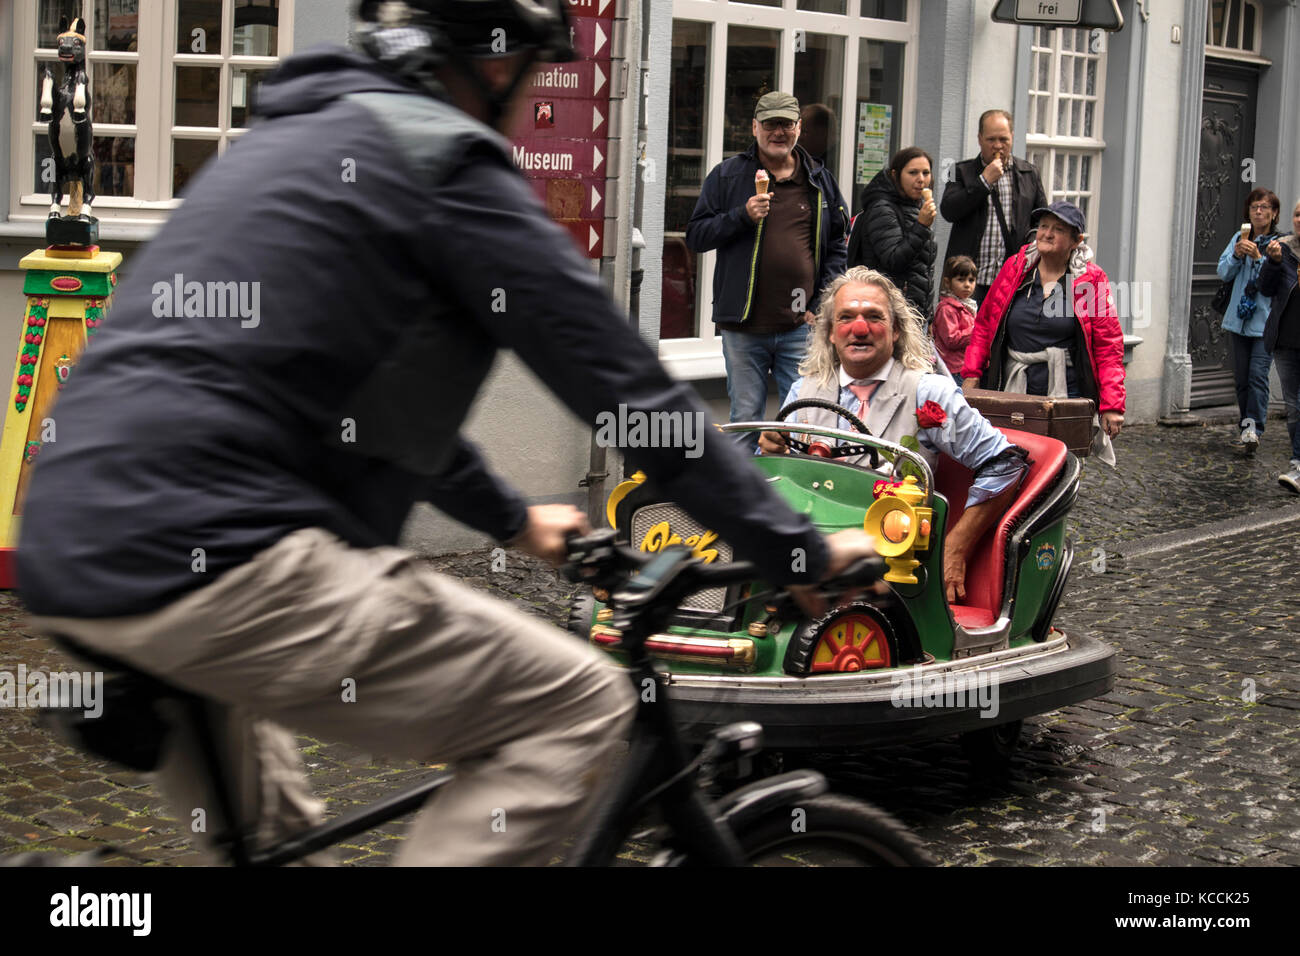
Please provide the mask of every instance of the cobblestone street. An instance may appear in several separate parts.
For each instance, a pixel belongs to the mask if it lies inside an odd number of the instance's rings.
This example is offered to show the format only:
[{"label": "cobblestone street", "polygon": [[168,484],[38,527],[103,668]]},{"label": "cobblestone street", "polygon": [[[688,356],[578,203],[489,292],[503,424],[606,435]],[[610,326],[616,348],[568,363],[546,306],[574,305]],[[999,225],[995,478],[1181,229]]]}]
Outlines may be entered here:
[{"label": "cobblestone street", "polygon": [[[1296,769],[1300,764],[1300,617],[1296,604],[1296,570],[1300,565],[1300,502],[1275,481],[1290,455],[1284,422],[1270,420],[1259,454],[1249,459],[1232,446],[1231,426],[1127,428],[1117,445],[1118,473],[1089,460],[1071,527],[1078,546],[1074,571],[1055,625],[1064,631],[1089,631],[1119,649],[1116,689],[1103,698],[1027,720],[1020,750],[1005,778],[992,780],[974,775],[955,741],[888,748],[850,759],[815,758],[839,788],[877,802],[911,826],[943,864],[1300,865],[1300,810]],[[0,710],[0,855],[27,850],[72,853],[111,843],[126,852],[108,865],[198,863],[187,841],[188,826],[172,819],[148,780],[68,749],[35,725],[26,710]],[[391,792],[431,769],[381,760],[333,742],[299,738],[314,786],[334,814]],[[505,571],[491,572],[487,552],[437,558],[435,566],[563,625],[571,588],[536,563],[511,555]],[[66,658],[25,629],[25,614],[14,595],[0,595],[0,671],[66,668]],[[398,822],[349,841],[339,852],[340,861],[364,866],[388,863],[406,827]],[[627,848],[629,861],[644,857],[637,847]]]}]

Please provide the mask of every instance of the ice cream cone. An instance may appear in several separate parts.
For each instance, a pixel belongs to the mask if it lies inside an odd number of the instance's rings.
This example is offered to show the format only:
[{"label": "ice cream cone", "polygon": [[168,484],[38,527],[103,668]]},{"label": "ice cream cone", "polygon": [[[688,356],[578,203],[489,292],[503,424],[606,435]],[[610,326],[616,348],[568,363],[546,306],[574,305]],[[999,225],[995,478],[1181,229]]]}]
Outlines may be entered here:
[{"label": "ice cream cone", "polygon": [[765,170],[761,169],[756,173],[755,180],[755,190],[756,194],[766,194],[769,190],[770,179],[768,174]]}]

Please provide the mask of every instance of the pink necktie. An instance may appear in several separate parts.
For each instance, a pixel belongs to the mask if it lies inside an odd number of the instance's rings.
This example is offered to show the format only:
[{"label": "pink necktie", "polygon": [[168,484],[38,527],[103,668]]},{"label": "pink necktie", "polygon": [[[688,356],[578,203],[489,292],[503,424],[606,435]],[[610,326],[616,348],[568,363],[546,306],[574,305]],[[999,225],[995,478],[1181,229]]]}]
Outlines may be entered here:
[{"label": "pink necktie", "polygon": [[848,387],[861,402],[857,411],[857,416],[861,419],[865,419],[869,408],[869,403],[870,399],[878,387],[882,383],[879,381],[874,381],[864,384],[850,384]]}]

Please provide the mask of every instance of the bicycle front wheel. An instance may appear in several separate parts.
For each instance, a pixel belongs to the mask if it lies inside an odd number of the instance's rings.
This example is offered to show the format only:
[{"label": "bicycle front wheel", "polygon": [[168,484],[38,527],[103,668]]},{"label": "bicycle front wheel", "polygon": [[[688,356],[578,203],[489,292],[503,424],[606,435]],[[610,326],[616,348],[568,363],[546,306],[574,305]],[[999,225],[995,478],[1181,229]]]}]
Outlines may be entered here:
[{"label": "bicycle front wheel", "polygon": [[771,811],[735,834],[750,866],[877,866],[881,867],[932,866],[934,862],[918,839],[887,812],[856,799],[834,794],[826,794]]}]

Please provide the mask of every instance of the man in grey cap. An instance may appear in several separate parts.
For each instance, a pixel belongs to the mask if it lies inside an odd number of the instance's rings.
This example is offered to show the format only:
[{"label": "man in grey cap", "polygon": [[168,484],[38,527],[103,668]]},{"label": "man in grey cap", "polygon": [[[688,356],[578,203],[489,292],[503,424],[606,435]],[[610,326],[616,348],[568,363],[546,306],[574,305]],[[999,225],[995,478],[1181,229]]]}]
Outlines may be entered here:
[{"label": "man in grey cap", "polygon": [[[765,415],[769,373],[776,379],[777,395],[785,395],[798,377],[817,301],[830,281],[845,270],[848,208],[829,169],[798,145],[801,130],[799,105],[794,95],[773,91],[757,100],[752,127],[755,142],[748,150],[719,164],[707,176],[686,233],[686,243],[694,252],[718,251],[714,280],[714,321],[722,336],[731,408],[730,421],[754,421]],[[757,436],[751,433],[741,439],[750,449],[756,448]]]}]

